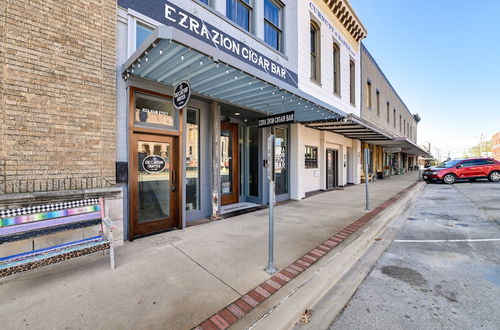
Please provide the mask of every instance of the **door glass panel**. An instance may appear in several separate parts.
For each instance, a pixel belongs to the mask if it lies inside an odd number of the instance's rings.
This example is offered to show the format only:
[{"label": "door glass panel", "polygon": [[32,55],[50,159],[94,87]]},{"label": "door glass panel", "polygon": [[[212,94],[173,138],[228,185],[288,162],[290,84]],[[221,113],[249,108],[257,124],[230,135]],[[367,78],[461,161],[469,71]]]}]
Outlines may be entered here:
[{"label": "door glass panel", "polygon": [[187,109],[186,132],[186,210],[198,210],[200,206],[199,198],[200,194],[199,183],[200,179],[199,176],[200,172],[199,165],[200,158],[199,157],[200,150],[199,141],[199,111],[196,109]]},{"label": "door glass panel", "polygon": [[287,129],[283,128],[275,128],[275,175],[276,185],[275,187],[276,195],[287,194],[288,192],[288,148]]},{"label": "door glass panel", "polygon": [[232,194],[233,190],[233,184],[232,180],[233,174],[233,152],[232,148],[233,144],[233,139],[232,132],[228,130],[221,130],[221,149],[221,162],[220,166],[221,180],[221,195],[228,195]]},{"label": "door glass panel", "polygon": [[259,128],[256,126],[247,127],[249,132],[248,137],[248,152],[249,158],[248,162],[249,166],[249,178],[248,176],[249,184],[249,195],[258,197],[259,193],[259,132]]},{"label": "door glass panel", "polygon": [[153,142],[145,141],[138,141],[138,173],[138,223],[144,223],[166,218],[170,216],[170,192],[171,188],[170,171],[170,163],[171,147],[170,143]]}]

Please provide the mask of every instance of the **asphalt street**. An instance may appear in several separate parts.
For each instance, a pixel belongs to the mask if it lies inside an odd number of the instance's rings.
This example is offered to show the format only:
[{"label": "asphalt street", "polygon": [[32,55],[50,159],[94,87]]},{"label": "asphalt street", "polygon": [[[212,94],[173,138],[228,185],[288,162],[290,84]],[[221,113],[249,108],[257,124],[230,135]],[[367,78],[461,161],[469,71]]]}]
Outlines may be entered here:
[{"label": "asphalt street", "polygon": [[358,329],[500,329],[500,184],[479,181],[474,183],[438,184],[429,184],[415,198],[397,221],[404,221],[400,232],[343,310],[328,328],[333,330]]}]

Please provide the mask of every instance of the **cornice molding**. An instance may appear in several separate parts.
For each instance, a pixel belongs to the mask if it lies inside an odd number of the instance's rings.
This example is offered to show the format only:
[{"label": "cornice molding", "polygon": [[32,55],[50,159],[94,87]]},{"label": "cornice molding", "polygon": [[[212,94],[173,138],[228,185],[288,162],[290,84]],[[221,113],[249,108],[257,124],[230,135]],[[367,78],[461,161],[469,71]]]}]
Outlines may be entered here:
[{"label": "cornice molding", "polygon": [[361,40],[367,36],[367,31],[356,14],[347,0],[323,0],[325,4],[329,7],[333,14],[334,14],[351,36],[351,37],[359,43]]}]

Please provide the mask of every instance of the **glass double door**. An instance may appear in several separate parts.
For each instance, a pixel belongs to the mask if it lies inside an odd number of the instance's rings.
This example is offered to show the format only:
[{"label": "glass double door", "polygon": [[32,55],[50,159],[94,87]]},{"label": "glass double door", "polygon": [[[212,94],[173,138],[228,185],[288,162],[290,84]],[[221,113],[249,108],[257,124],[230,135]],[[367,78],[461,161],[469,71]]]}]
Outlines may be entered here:
[{"label": "glass double door", "polygon": [[143,134],[134,134],[131,141],[133,150],[131,160],[130,194],[131,240],[136,236],[148,234],[179,226],[178,195],[183,187],[179,187],[176,137],[158,136]]}]

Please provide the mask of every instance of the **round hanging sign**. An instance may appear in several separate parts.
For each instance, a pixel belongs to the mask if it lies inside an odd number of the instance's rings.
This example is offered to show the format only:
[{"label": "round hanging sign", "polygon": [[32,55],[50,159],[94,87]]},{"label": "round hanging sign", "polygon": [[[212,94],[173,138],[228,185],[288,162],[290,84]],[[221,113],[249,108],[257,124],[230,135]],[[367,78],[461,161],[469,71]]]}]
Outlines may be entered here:
[{"label": "round hanging sign", "polygon": [[143,167],[147,172],[152,173],[156,173],[160,172],[164,170],[166,166],[166,162],[162,157],[154,155],[150,156],[148,156],[144,158],[143,163]]},{"label": "round hanging sign", "polygon": [[173,101],[175,109],[180,109],[186,106],[189,100],[191,93],[191,89],[190,84],[186,81],[181,81],[175,86],[174,91]]}]

